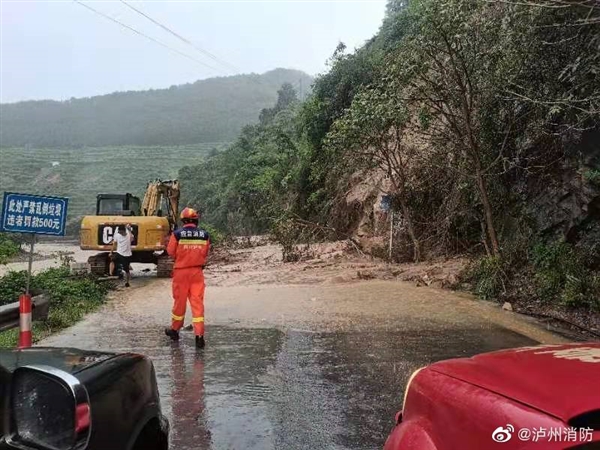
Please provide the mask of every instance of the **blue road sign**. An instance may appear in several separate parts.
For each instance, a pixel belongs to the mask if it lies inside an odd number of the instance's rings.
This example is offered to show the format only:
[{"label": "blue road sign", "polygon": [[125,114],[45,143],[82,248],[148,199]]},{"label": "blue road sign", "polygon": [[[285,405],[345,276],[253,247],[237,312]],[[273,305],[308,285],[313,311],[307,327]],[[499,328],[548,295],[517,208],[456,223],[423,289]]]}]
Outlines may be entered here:
[{"label": "blue road sign", "polygon": [[391,195],[384,195],[381,200],[380,203],[380,209],[385,212],[387,212],[391,209],[392,199]]},{"label": "blue road sign", "polygon": [[64,236],[67,213],[68,198],[44,196],[4,192],[2,211],[0,217],[0,231]]}]

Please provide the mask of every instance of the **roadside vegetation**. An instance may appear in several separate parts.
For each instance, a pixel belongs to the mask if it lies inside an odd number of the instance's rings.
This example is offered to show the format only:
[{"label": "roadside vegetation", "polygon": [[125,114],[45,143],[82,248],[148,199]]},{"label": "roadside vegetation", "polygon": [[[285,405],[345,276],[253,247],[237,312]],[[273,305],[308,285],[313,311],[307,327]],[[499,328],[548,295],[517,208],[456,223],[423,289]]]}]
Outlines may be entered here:
[{"label": "roadside vegetation", "polygon": [[5,264],[12,258],[16,256],[20,253],[20,244],[16,241],[10,237],[10,235],[4,233],[0,233],[0,264]]},{"label": "roadside vegetation", "polygon": [[[61,267],[48,269],[31,277],[31,291],[35,296],[43,293],[49,297],[50,303],[49,315],[46,321],[33,323],[33,332],[34,342],[40,340],[81,320],[86,314],[95,310],[104,303],[108,287],[87,276],[71,276],[68,267],[65,265]],[[18,301],[19,295],[25,290],[27,271],[11,272],[0,278],[0,305],[4,305]],[[14,348],[18,341],[18,329],[13,329],[0,333],[0,348]]]},{"label": "roadside vegetation", "polygon": [[[598,139],[600,135],[600,5],[594,0],[579,1],[543,0],[532,2],[473,0],[390,0],[381,30],[362,47],[350,53],[341,43],[329,60],[329,70],[316,78],[310,96],[301,102],[291,84],[281,87],[275,106],[263,110],[258,124],[246,126],[232,146],[180,170],[185,202],[205,210],[205,219],[217,228],[238,236],[274,231],[293,261],[295,245],[311,239],[345,238],[358,235],[385,236],[390,225],[380,227],[373,211],[382,189],[391,196],[397,219],[393,228],[395,243],[392,255],[394,261],[422,261],[441,256],[470,255],[474,263],[463,277],[481,297],[589,310],[600,310],[600,189]],[[373,246],[372,254],[386,254],[386,247]],[[349,194],[365,184],[366,195]]]}]

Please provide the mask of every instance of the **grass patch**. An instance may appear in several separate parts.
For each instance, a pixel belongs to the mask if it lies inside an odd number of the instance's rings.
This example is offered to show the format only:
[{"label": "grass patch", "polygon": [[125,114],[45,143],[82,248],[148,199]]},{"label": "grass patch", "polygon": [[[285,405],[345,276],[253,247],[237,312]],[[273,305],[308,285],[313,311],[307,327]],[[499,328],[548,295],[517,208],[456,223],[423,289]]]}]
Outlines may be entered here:
[{"label": "grass patch", "polygon": [[0,232],[0,264],[5,264],[13,257],[19,254],[20,250],[20,244],[6,234]]},{"label": "grass patch", "polygon": [[[89,277],[71,277],[67,266],[49,269],[33,276],[31,282],[32,293],[43,292],[49,296],[50,308],[47,320],[43,322],[34,322],[33,329],[34,343],[54,333],[70,326],[82,319],[86,314],[95,310],[104,303],[108,288]],[[18,297],[24,290],[26,278],[26,271],[11,272],[0,279],[0,304],[7,304],[17,301]],[[0,348],[15,348],[18,338],[18,329],[13,329],[0,333]]]}]

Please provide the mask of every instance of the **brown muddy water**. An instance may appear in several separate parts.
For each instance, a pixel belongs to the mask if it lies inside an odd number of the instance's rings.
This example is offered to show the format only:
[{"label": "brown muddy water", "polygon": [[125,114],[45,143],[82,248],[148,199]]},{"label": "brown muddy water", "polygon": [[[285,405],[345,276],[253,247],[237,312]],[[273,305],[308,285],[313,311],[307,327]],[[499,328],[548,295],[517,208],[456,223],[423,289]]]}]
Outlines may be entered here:
[{"label": "brown muddy water", "polygon": [[468,356],[483,352],[531,344],[562,342],[559,338],[542,330],[533,323],[464,295],[392,281],[370,281],[333,285],[255,285],[208,287],[206,298],[207,347],[199,352],[193,347],[193,334],[183,331],[181,341],[174,345],[163,335],[163,327],[169,323],[171,302],[169,281],[138,276],[131,289],[118,292],[104,308],[73,327],[44,341],[41,345],[78,347],[84,349],[142,353],[151,358],[155,365],[163,408],[171,423],[171,449],[381,449],[392,426],[395,412],[401,407],[404,384],[413,370],[437,360]]}]

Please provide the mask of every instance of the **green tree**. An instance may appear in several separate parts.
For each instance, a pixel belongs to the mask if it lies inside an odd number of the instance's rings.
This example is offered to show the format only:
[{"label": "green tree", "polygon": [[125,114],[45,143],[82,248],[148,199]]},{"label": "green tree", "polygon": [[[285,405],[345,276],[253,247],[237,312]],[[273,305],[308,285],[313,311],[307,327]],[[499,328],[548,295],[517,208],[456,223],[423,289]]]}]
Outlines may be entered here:
[{"label": "green tree", "polygon": [[409,0],[388,0],[386,4],[386,18],[390,18],[395,16],[399,13],[403,12],[408,6]]},{"label": "green tree", "polygon": [[494,215],[494,206],[490,198],[487,174],[498,161],[493,157],[488,165],[489,155],[500,150],[487,148],[483,144],[481,115],[484,106],[490,97],[496,96],[500,88],[496,74],[504,49],[499,45],[502,27],[503,6],[464,0],[443,0],[439,1],[422,1],[412,7],[412,30],[390,62],[390,75],[388,79],[394,89],[401,93],[411,110],[419,111],[422,131],[434,142],[443,144],[454,156],[451,160],[458,169],[473,175],[482,206],[486,234],[493,255],[499,255],[500,247]]},{"label": "green tree", "polygon": [[223,152],[212,156],[195,168],[185,168],[180,171],[180,178],[183,184],[188,187],[183,199],[185,203],[206,211],[205,218],[209,223],[232,233],[243,234],[264,232],[287,210],[291,209],[294,202],[299,163],[302,153],[299,143],[296,122],[298,103],[295,91],[290,84],[284,84],[278,92],[278,99],[273,107],[263,111],[259,125],[245,127],[236,141]]},{"label": "green tree", "polygon": [[276,114],[290,107],[298,101],[297,95],[291,83],[284,83],[277,93],[277,102],[273,108],[266,108],[262,110],[259,116],[259,122],[262,124],[266,124],[274,118]]},{"label": "green tree", "polygon": [[510,27],[505,27],[504,46],[510,53],[523,55],[519,74],[506,86],[505,93],[515,101],[520,102],[537,111],[544,123],[559,132],[576,133],[596,125],[600,111],[600,22],[600,3],[595,0],[583,0],[576,2],[564,0],[541,0],[537,2],[511,2],[514,19]]}]

